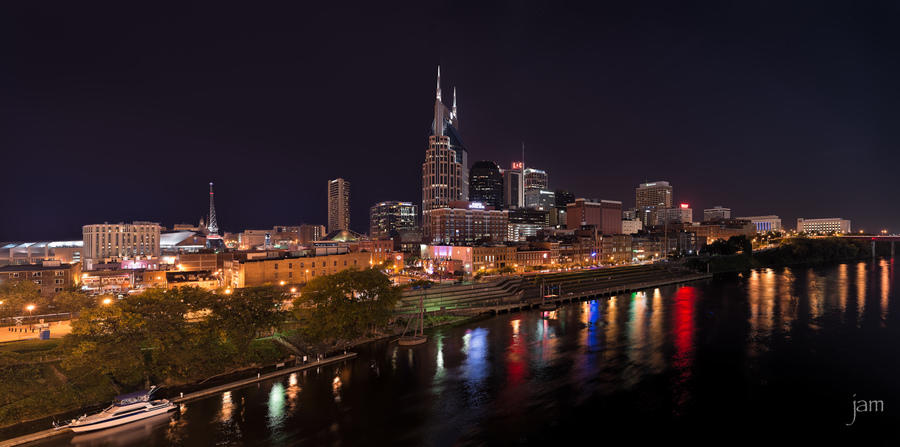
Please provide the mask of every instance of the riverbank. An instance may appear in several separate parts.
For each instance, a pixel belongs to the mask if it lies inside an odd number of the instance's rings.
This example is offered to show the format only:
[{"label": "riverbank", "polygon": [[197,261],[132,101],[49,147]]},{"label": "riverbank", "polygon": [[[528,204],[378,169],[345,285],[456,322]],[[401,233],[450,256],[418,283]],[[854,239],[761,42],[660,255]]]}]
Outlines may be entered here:
[{"label": "riverbank", "polygon": [[[304,370],[321,367],[355,358],[357,353],[349,352],[320,360],[301,364],[297,366],[282,368],[274,372],[265,374],[257,374],[257,376],[206,389],[185,395],[183,393],[179,396],[170,399],[172,403],[180,404],[222,392],[243,387],[248,385]],[[9,447],[21,445],[48,438],[70,434],[71,430],[64,428],[58,429],[49,429],[21,436],[0,442],[0,447]]]},{"label": "riverbank", "polygon": [[[828,238],[793,238],[785,240],[778,246],[769,250],[755,251],[750,255],[742,254],[712,256],[704,258],[699,257],[686,260],[685,265],[698,271],[707,271],[711,273],[734,273],[758,268],[825,265],[846,262],[856,262],[874,259],[870,244],[866,241],[848,238],[830,237]],[[889,245],[876,246],[874,258],[890,257]]]},{"label": "riverbank", "polygon": [[[293,371],[289,368],[299,368],[304,369],[309,366],[320,366],[324,364],[302,363],[302,358],[288,355],[275,362],[264,365],[254,365],[229,371],[223,374],[188,383],[174,385],[162,389],[159,397],[164,397],[177,402],[184,402],[193,396],[213,394],[227,389],[237,383],[259,380],[256,376],[271,378],[285,373],[287,364],[288,372]],[[86,404],[69,407],[65,410],[52,413],[45,413],[38,417],[21,420],[0,427],[0,437],[4,431],[10,432],[12,428],[22,425],[51,425],[54,420],[66,420],[83,413],[97,411],[105,407],[109,401],[97,398]],[[328,363],[345,355],[356,355],[344,352],[367,344],[397,337],[402,334],[404,327],[395,325],[390,333],[356,339],[326,351],[325,355],[334,354],[328,358]],[[436,318],[432,316],[426,317],[426,329],[461,324],[489,316],[443,316]],[[23,349],[34,350],[33,346],[23,346]],[[58,340],[51,342],[55,348],[58,344]],[[49,364],[44,364],[45,368],[54,368]],[[91,393],[87,396],[96,396],[98,393]],[[16,436],[19,434],[14,432],[10,436]],[[36,433],[42,433],[49,430],[43,430]],[[0,441],[0,446],[7,445]],[[29,436],[23,435],[13,439]]]},{"label": "riverbank", "polygon": [[[647,288],[707,279],[710,275],[702,274],[680,274],[667,278],[629,278],[628,283],[610,286],[605,282],[597,282],[591,281],[580,283],[583,279],[569,279],[563,295],[555,301],[564,302],[587,299],[596,296],[621,293]],[[246,379],[258,374],[267,374],[292,361],[297,361],[296,357],[285,355],[276,361],[262,366],[254,366],[233,370],[225,374],[209,377],[202,380],[167,387],[163,389],[161,397],[173,398],[183,392],[187,395],[205,390],[227,385],[229,383]],[[467,315],[456,315],[440,314],[426,315],[426,327],[430,329],[439,326],[452,326],[490,318],[491,314],[521,310],[538,305],[541,300],[530,299],[524,302],[498,307],[490,306],[466,309],[478,311]],[[109,399],[91,399],[92,404],[84,404],[70,407],[65,411],[49,414],[45,412],[41,417],[28,420],[21,420],[1,428],[7,429],[19,425],[28,424],[35,426],[44,420],[48,426],[54,418],[67,419],[78,413],[100,409]],[[406,325],[402,323],[392,326],[391,332],[369,337],[365,337],[332,346],[326,354],[357,348],[364,345],[393,338],[401,335]],[[586,272],[582,275],[575,275],[575,277],[615,274],[615,270],[597,270]]]}]

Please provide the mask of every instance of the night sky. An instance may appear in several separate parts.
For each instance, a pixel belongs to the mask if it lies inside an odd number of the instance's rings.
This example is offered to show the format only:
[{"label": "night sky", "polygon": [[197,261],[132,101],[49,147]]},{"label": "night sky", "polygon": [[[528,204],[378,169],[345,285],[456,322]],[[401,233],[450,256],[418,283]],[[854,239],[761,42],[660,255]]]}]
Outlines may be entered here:
[{"label": "night sky", "polygon": [[326,221],[326,180],[340,176],[352,181],[352,229],[367,231],[369,206],[379,200],[421,201],[421,166],[433,109],[436,64],[441,64],[444,95],[458,88],[460,129],[472,162],[488,158],[508,167],[525,141],[527,165],[549,170],[551,187],[570,189],[578,196],[623,201],[624,207],[634,206],[634,187],[644,180],[668,180],[674,185],[676,201],[691,203],[696,218],[706,206],[727,205],[736,215],[779,214],[792,229],[796,217],[843,217],[852,219],[854,228],[900,230],[900,207],[896,207],[900,135],[900,10],[897,2],[671,2],[564,5],[560,2],[387,2],[292,2],[277,6],[253,1],[237,6],[117,2],[30,1],[6,2],[0,7],[0,172],[3,188],[0,240],[80,239],[82,224],[139,220],[195,223],[207,210],[207,182],[215,181],[220,226],[227,231]]}]

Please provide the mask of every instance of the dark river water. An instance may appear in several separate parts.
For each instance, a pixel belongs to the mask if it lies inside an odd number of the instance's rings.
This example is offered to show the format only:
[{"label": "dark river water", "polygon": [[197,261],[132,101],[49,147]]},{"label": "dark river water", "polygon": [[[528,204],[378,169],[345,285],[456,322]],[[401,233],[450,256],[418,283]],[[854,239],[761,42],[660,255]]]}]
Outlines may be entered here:
[{"label": "dark river water", "polygon": [[[532,311],[504,315],[430,331],[428,344],[409,349],[385,342],[358,348],[359,358],[341,364],[303,372],[184,404],[178,414],[105,432],[52,439],[40,445],[414,445],[601,444],[620,440],[638,446],[657,440],[671,444],[738,445],[749,443],[772,445],[897,444],[900,431],[900,310],[893,288],[895,268],[890,260],[813,268],[763,269],[729,277],[567,305],[552,313]],[[867,412],[858,411],[852,426],[854,401],[865,401]]]}]

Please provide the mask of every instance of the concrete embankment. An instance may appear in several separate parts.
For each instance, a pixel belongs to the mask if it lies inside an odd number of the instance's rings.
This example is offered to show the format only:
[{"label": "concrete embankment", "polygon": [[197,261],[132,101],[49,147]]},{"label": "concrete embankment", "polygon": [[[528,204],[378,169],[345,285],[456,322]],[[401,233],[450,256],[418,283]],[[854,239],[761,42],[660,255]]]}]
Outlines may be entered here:
[{"label": "concrete embankment", "polygon": [[[295,372],[316,368],[345,361],[356,357],[357,353],[349,352],[348,353],[326,358],[320,360],[281,369],[265,374],[260,374],[256,376],[201,390],[169,399],[174,403],[179,404],[213,395],[233,389],[239,388]],[[16,446],[72,433],[68,428],[50,429],[6,440],[0,441],[0,447],[7,447]]]}]

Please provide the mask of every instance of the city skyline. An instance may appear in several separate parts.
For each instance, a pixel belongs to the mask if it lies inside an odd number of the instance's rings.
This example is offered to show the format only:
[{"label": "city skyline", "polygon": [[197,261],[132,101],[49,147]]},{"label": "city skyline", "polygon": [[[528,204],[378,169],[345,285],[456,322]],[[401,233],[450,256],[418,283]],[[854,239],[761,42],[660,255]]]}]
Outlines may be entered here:
[{"label": "city skyline", "polygon": [[[275,224],[326,223],[324,181],[341,176],[358,185],[351,209],[352,229],[365,232],[368,207],[385,199],[418,202],[423,158],[434,100],[434,68],[441,63],[447,85],[456,87],[470,163],[490,159],[503,167],[520,158],[521,141],[526,141],[528,166],[548,171],[552,189],[566,189],[578,196],[619,200],[629,208],[635,185],[644,181],[667,180],[675,187],[675,200],[698,210],[722,204],[738,215],[780,215],[785,223],[800,218],[840,216],[854,220],[854,229],[893,229],[900,213],[887,205],[885,193],[898,185],[890,166],[899,161],[890,124],[896,112],[887,108],[898,93],[890,86],[899,69],[887,56],[899,42],[876,5],[858,7],[836,31],[827,25],[847,12],[826,5],[814,11],[786,4],[779,12],[786,22],[768,22],[765,31],[751,27],[766,8],[747,5],[716,10],[716,22],[688,8],[668,7],[664,16],[629,6],[594,6],[612,14],[611,24],[632,13],[628,27],[588,26],[574,11],[542,16],[539,8],[525,5],[514,13],[524,24],[541,22],[548,33],[528,33],[529,27],[499,19],[511,11],[487,11],[476,21],[470,5],[456,5],[449,16],[443,7],[417,5],[384,22],[423,38],[417,43],[393,33],[380,33],[364,46],[391,50],[350,60],[329,55],[358,42],[364,32],[356,29],[305,54],[308,59],[287,57],[282,50],[313,31],[329,35],[328,20],[305,29],[285,25],[274,29],[228,9],[215,12],[225,21],[240,21],[248,29],[234,55],[234,37],[218,41],[197,38],[190,19],[204,12],[187,11],[168,37],[149,32],[159,15],[131,17],[127,27],[108,18],[124,10],[112,9],[90,17],[73,6],[45,10],[33,5],[12,5],[6,32],[24,41],[12,53],[8,71],[0,75],[0,88],[9,100],[0,105],[5,162],[14,167],[6,181],[25,190],[8,198],[0,240],[76,239],[82,225],[103,222],[159,221],[168,226],[205,217],[206,198],[197,192],[211,180],[216,183],[218,217],[223,230],[265,228]],[[352,125],[354,133],[378,136],[361,146],[340,137],[361,94],[380,111]],[[472,28],[472,36],[449,43],[416,23],[416,17],[442,17],[440,25]],[[147,154],[137,170],[123,168],[116,160],[122,150]],[[84,33],[66,34],[63,18],[82,18]],[[847,40],[866,29],[877,29],[889,38]],[[349,23],[368,23],[366,10],[347,15]],[[199,162],[197,174],[171,167],[188,161]],[[38,205],[39,197],[57,197],[52,212]],[[330,66],[328,74],[305,69],[310,62]],[[597,176],[597,167],[613,165],[614,173]],[[120,45],[128,47],[132,58],[122,62]],[[123,37],[114,43],[104,39],[113,30]],[[796,52],[784,40],[814,51]],[[234,70],[209,70],[230,61]],[[509,38],[481,40],[489,32]],[[364,70],[378,58],[380,70]],[[803,21],[802,31],[793,29],[792,21]]]}]

